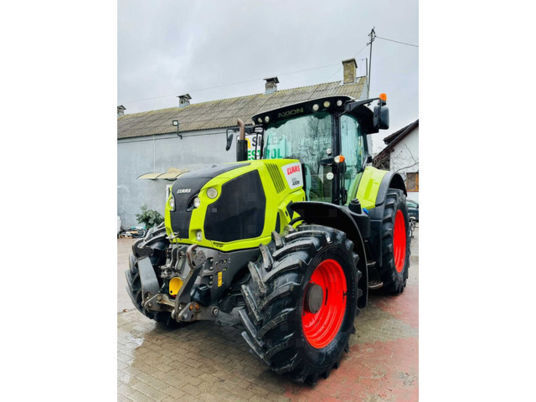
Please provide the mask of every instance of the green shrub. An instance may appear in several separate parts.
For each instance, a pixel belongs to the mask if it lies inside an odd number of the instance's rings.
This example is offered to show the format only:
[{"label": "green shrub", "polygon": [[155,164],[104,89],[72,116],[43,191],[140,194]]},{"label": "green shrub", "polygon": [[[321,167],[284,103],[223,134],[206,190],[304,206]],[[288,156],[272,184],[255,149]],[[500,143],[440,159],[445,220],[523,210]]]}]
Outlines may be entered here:
[{"label": "green shrub", "polygon": [[146,205],[141,206],[141,213],[136,215],[138,223],[143,223],[147,229],[148,229],[161,223],[165,220],[164,219],[161,214],[157,211],[148,209]]}]

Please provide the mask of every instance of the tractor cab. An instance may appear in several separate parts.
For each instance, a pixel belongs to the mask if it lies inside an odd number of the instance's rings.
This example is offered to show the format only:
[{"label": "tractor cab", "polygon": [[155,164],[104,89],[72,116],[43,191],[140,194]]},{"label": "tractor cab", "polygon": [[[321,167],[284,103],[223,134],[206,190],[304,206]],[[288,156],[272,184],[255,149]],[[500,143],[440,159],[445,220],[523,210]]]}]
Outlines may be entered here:
[{"label": "tractor cab", "polygon": [[[257,115],[252,118],[256,124],[254,131],[263,137],[257,143],[261,151],[256,153],[263,159],[297,159],[301,161],[305,178],[304,189],[308,201],[320,201],[338,204],[345,204],[356,196],[357,185],[368,160],[370,145],[367,134],[375,133],[381,128],[388,128],[388,110],[385,106],[385,97],[358,101],[346,96],[337,96],[318,99],[297,104]],[[378,99],[378,104],[373,111],[366,106]]]}]

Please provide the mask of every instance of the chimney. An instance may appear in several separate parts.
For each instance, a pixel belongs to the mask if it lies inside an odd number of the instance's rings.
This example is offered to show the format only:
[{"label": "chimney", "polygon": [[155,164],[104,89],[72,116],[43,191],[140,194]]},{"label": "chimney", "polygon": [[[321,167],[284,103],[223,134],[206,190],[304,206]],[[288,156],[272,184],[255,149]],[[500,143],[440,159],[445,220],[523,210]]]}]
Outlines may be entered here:
[{"label": "chimney", "polygon": [[191,96],[188,94],[183,94],[185,95],[180,95],[178,96],[179,100],[179,108],[185,107],[189,105],[190,105]]},{"label": "chimney", "polygon": [[343,84],[348,84],[356,82],[356,74],[357,64],[355,58],[351,58],[353,59],[344,60],[342,61],[343,67]]},{"label": "chimney", "polygon": [[277,85],[279,82],[278,78],[276,77],[273,77],[269,78],[265,78],[266,83],[265,84],[265,94],[269,94],[274,93],[277,91]]},{"label": "chimney", "polygon": [[117,116],[118,118],[124,115],[124,112],[126,109],[127,108],[122,105],[118,105],[120,106],[117,106]]}]

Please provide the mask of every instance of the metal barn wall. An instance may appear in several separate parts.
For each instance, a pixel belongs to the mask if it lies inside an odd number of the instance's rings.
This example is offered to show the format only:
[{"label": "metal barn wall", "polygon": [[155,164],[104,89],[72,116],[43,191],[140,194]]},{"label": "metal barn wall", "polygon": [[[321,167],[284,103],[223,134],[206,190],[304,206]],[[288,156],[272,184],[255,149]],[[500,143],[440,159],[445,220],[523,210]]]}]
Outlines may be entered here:
[{"label": "metal barn wall", "polygon": [[141,174],[156,172],[166,172],[170,167],[181,168],[190,167],[194,168],[221,162],[234,162],[236,157],[235,140],[229,151],[225,151],[226,140],[225,129],[216,129],[193,132],[184,132],[182,141],[176,134],[169,134],[122,139],[118,139],[117,150],[118,156],[117,165],[118,169],[117,176],[118,195],[117,202],[117,213],[120,217],[122,227],[127,228],[138,225],[135,215],[140,212],[140,208],[144,204],[150,208],[159,211],[163,216],[165,199],[165,189],[167,184],[172,184],[172,181],[164,180],[141,180],[137,179]]}]

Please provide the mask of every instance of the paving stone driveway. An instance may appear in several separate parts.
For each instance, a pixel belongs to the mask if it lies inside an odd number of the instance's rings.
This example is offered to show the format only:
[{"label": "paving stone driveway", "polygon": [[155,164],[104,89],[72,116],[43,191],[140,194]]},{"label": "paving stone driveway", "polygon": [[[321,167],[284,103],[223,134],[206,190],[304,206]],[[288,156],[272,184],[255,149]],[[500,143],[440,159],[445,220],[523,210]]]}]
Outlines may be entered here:
[{"label": "paving stone driveway", "polygon": [[349,352],[342,361],[338,370],[334,370],[327,380],[320,379],[315,387],[295,384],[271,372],[250,353],[238,330],[226,327],[220,327],[208,322],[196,322],[184,328],[170,330],[146,318],[133,307],[125,289],[126,284],[123,272],[128,266],[128,254],[133,240],[118,239],[118,401],[177,400],[235,401],[244,400],[313,400],[414,401],[418,399],[418,229],[412,242],[412,261],[407,288],[401,296],[390,297],[374,294],[369,298],[369,305],[355,320],[357,331],[351,339]]}]

